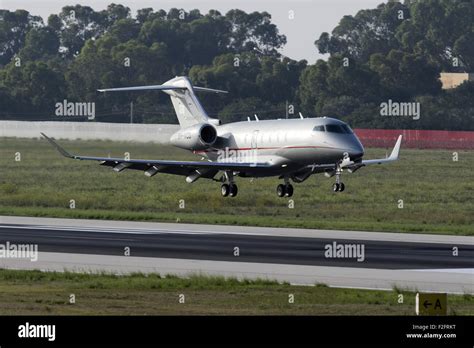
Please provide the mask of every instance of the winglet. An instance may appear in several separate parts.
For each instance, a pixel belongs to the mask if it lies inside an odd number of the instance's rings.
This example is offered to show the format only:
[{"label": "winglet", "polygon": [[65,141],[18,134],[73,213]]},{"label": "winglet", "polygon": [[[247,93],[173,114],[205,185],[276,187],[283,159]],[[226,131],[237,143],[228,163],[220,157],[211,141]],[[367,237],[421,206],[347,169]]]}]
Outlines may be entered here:
[{"label": "winglet", "polygon": [[41,131],[41,135],[54,147],[64,156],[70,158],[74,158],[74,156],[69,153],[52,139],[47,136],[43,133]]},{"label": "winglet", "polygon": [[395,145],[389,157],[384,158],[382,159],[378,159],[362,160],[360,164],[364,166],[368,165],[388,163],[399,160],[398,159],[401,146],[402,136],[400,134]]},{"label": "winglet", "polygon": [[399,136],[395,145],[389,157],[388,158],[392,160],[397,160],[399,156],[400,148],[401,147],[402,135],[399,135]]}]

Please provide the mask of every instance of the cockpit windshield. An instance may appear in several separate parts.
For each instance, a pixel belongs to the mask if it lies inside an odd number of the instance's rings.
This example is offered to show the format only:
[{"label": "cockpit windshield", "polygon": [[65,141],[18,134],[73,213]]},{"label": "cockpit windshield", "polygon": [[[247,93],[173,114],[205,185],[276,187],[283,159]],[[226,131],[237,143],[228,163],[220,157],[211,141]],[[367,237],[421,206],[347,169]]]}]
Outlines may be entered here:
[{"label": "cockpit windshield", "polygon": [[352,130],[348,125],[344,124],[338,125],[340,124],[329,124],[327,125],[323,125],[315,126],[313,130],[314,131],[335,133],[344,134],[353,134]]},{"label": "cockpit windshield", "polygon": [[326,125],[326,131],[332,133],[346,133],[346,131],[339,125],[333,124],[330,124]]},{"label": "cockpit windshield", "polygon": [[353,132],[351,128],[346,124],[342,124],[341,126],[345,131],[348,134],[353,134]]}]

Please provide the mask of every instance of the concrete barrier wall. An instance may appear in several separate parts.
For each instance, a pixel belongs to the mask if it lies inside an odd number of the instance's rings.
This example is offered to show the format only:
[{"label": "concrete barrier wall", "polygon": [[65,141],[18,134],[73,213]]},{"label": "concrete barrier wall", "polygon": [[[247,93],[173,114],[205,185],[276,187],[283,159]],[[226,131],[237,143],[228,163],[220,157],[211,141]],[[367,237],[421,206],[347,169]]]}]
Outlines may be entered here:
[{"label": "concrete barrier wall", "polygon": [[0,121],[0,137],[36,138],[40,137],[40,131],[57,139],[82,139],[89,140],[96,139],[122,141],[153,142],[158,143],[165,143],[169,142],[170,136],[179,129],[179,125],[153,124],[136,124],[114,123],[86,122],[59,122],[49,121],[43,122],[21,121]]},{"label": "concrete barrier wall", "polygon": [[[19,121],[0,121],[0,137],[39,138],[41,132],[58,139],[81,139],[90,140],[94,139],[143,142],[168,143],[171,135],[179,129],[179,125],[153,124],[133,124],[86,122],[55,122],[51,121],[43,122]],[[474,132],[439,131],[419,130],[393,130],[371,129],[354,129],[355,132],[365,147],[392,147],[399,134],[404,134],[402,147],[411,148],[467,149],[474,149]]]}]

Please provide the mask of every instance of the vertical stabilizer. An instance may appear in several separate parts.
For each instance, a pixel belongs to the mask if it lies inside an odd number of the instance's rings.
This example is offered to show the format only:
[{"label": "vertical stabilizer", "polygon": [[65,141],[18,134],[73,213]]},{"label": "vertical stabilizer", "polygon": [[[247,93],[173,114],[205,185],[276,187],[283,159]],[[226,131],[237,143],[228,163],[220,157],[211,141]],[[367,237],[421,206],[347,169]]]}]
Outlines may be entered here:
[{"label": "vertical stabilizer", "polygon": [[161,85],[142,86],[100,89],[97,91],[104,92],[131,91],[154,90],[160,90],[168,94],[170,97],[178,119],[179,123],[182,128],[189,127],[201,123],[210,123],[217,126],[220,122],[216,119],[210,118],[205,111],[199,101],[195,93],[197,91],[201,92],[224,93],[228,93],[225,91],[201,87],[193,86],[187,76],[179,76],[168,81]]},{"label": "vertical stabilizer", "polygon": [[163,92],[167,93],[170,97],[178,119],[180,125],[184,128],[200,123],[208,123],[209,117],[200,103],[195,93],[192,85],[190,81],[187,77],[182,76],[171,79],[163,84],[169,86],[182,87],[179,89],[174,89],[164,90]]}]

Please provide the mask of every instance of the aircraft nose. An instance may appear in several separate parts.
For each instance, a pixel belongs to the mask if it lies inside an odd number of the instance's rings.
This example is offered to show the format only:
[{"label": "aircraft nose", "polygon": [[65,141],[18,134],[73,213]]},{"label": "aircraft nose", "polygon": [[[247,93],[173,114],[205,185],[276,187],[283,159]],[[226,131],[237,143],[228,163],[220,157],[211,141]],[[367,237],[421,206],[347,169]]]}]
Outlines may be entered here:
[{"label": "aircraft nose", "polygon": [[353,161],[359,159],[363,157],[364,153],[364,147],[356,137],[355,136],[351,144],[349,152],[349,156]]}]

